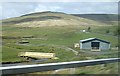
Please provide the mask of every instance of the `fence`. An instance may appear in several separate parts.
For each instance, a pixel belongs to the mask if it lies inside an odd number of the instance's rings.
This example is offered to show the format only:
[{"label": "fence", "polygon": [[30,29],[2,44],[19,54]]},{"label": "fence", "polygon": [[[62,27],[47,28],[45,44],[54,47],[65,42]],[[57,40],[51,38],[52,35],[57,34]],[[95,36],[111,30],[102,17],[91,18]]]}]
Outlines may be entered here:
[{"label": "fence", "polygon": [[105,64],[109,63],[118,62],[120,61],[120,58],[110,58],[106,59],[102,59],[90,60],[76,61],[66,62],[52,63],[40,64],[28,65],[24,65],[12,66],[0,67],[0,72],[1,70],[3,75],[16,74],[26,73],[35,72],[45,71],[54,70],[68,68],[73,68],[78,67],[89,66],[94,65]]}]

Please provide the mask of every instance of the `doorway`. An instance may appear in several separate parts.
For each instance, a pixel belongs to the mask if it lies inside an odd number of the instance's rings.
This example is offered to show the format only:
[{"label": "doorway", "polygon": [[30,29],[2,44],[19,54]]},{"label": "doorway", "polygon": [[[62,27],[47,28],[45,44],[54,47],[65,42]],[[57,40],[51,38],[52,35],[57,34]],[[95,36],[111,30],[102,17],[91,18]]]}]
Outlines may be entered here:
[{"label": "doorway", "polygon": [[100,45],[100,42],[91,42],[91,45],[92,49],[99,49]]}]

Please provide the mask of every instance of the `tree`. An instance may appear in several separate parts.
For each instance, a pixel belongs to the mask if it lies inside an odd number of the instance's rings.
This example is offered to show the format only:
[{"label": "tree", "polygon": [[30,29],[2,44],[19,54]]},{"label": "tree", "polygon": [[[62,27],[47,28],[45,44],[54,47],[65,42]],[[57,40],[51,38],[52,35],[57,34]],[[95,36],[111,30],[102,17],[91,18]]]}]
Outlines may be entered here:
[{"label": "tree", "polygon": [[88,27],[87,31],[90,32],[91,31],[91,27]]},{"label": "tree", "polygon": [[110,33],[109,28],[107,31],[106,29],[106,34]]},{"label": "tree", "polygon": [[116,28],[118,29],[114,30],[114,34],[115,36],[118,35],[119,37],[120,33],[120,28]]}]

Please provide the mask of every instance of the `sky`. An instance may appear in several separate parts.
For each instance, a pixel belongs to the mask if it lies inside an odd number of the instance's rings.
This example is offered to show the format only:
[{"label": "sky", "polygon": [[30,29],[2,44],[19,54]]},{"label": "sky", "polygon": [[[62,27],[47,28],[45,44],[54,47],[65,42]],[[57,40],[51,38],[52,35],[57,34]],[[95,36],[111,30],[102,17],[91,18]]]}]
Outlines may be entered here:
[{"label": "sky", "polygon": [[90,2],[86,1],[85,3],[85,1],[81,2],[83,1],[79,2],[80,1],[76,2],[69,1],[63,2],[53,2],[55,1],[51,2],[14,2],[16,1],[12,2],[4,2],[0,3],[0,19],[5,19],[9,18],[16,17],[26,14],[37,12],[49,11],[58,12],[62,12],[70,14],[117,14],[118,12],[118,2],[107,0],[109,1],[103,2]]}]

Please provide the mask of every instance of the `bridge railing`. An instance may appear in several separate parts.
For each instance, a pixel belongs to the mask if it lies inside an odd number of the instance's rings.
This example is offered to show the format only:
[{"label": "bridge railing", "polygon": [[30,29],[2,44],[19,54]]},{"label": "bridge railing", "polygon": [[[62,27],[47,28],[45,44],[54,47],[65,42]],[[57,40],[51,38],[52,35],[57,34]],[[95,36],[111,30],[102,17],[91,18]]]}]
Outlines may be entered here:
[{"label": "bridge railing", "polygon": [[28,65],[24,65],[12,66],[0,67],[0,71],[2,71],[2,75],[17,74],[25,73],[38,72],[45,71],[54,70],[68,68],[73,68],[78,67],[89,66],[94,65],[105,64],[109,63],[118,62],[120,61],[120,58],[108,58],[106,59],[101,59],[89,60],[77,61],[65,62],[53,63],[39,64]]}]

